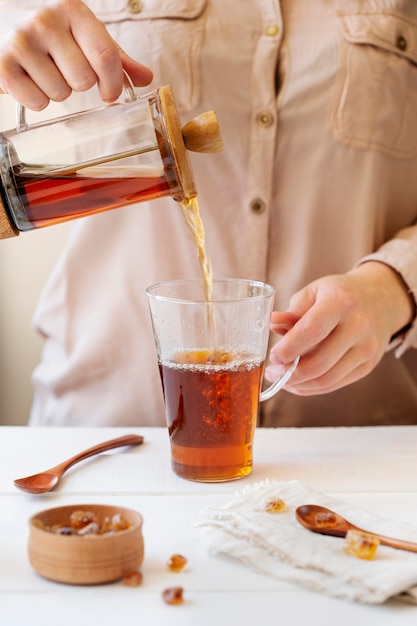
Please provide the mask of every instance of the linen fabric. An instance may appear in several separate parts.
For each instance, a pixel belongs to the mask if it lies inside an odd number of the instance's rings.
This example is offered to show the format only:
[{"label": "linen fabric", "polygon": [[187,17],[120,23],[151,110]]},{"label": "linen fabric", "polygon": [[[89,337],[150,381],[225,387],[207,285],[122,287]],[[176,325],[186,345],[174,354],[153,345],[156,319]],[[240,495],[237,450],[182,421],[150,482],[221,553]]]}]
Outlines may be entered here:
[{"label": "linen fabric", "polygon": [[[267,481],[247,486],[236,493],[233,499],[222,508],[205,507],[196,523],[196,529],[209,552],[214,556],[225,556],[235,559],[258,572],[282,580],[302,585],[314,591],[349,600],[372,604],[382,603],[391,598],[400,599],[413,604],[417,603],[417,554],[380,545],[373,560],[360,559],[345,552],[343,538],[316,534],[300,525],[295,516],[295,508],[305,504],[318,504],[338,513],[357,526],[370,532],[413,542],[417,542],[417,527],[376,515],[315,490],[302,482],[294,480],[289,482]],[[285,510],[275,513],[265,512],[266,504],[277,498],[283,500],[286,506]]]}]

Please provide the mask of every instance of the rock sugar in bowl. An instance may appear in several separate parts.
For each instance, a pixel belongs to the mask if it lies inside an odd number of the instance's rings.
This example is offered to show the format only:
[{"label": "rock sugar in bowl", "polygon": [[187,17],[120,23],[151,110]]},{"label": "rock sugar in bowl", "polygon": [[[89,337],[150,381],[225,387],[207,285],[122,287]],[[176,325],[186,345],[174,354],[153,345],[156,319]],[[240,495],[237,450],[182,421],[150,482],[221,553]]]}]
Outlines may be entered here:
[{"label": "rock sugar in bowl", "polygon": [[135,511],[121,507],[94,504],[88,505],[83,504],[59,507],[45,510],[34,515],[29,521],[29,542],[28,547],[29,561],[36,572],[45,578],[62,583],[85,585],[105,583],[120,579],[128,573],[139,569],[143,561],[144,547],[142,531],[143,517]]}]

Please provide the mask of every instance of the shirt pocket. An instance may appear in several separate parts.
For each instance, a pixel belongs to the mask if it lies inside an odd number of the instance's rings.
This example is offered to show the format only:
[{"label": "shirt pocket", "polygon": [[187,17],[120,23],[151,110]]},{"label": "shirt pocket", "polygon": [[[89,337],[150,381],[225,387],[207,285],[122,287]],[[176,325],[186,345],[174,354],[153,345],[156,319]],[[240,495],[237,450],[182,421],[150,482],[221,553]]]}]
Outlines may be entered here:
[{"label": "shirt pocket", "polygon": [[330,122],[335,137],[346,145],[366,150],[372,150],[396,158],[411,158],[417,154],[417,23],[399,12],[369,12],[350,14],[339,12],[337,18],[340,35],[340,52],[339,63],[330,110]]},{"label": "shirt pocket", "polygon": [[201,71],[201,54],[203,42],[206,8],[209,0],[127,0],[123,3],[112,0],[87,0],[88,5],[99,19],[103,21],[110,33],[126,52],[152,69],[154,76],[153,84],[145,90],[168,84],[172,85],[176,104],[180,112],[186,112],[195,108],[200,101],[202,88]]}]

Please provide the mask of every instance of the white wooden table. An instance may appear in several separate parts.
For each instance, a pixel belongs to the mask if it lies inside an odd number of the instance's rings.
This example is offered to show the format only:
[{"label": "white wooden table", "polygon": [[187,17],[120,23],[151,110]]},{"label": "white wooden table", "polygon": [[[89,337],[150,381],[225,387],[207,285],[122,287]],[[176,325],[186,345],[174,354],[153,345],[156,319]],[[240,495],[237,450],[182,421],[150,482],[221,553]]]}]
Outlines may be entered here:
[{"label": "white wooden table", "polygon": [[[174,475],[170,468],[168,435],[165,429],[79,428],[31,428],[2,426],[0,430],[0,622],[2,626],[68,626],[83,625],[118,626],[138,624],[149,626],[260,626],[272,624],[327,626],[333,622],[340,626],[374,626],[417,624],[417,608],[394,601],[381,606],[368,606],[335,599],[260,575],[235,562],[208,556],[193,525],[204,506],[222,506],[243,485],[269,478],[284,481],[298,479],[313,487],[390,517],[417,522],[417,427],[298,429],[261,429],[256,432],[254,451],[255,463],[252,475],[235,483],[201,484],[186,481]],[[138,510],[144,517],[145,560],[142,569],[144,578],[142,587],[130,588],[120,582],[95,587],[69,586],[44,580],[33,571],[27,559],[28,518],[37,511],[54,506],[78,503],[118,504]],[[117,450],[89,459],[71,469],[55,491],[41,496],[31,496],[15,490],[13,479],[48,468],[90,446],[128,432],[145,435],[144,445],[134,448]],[[183,586],[185,601],[182,606],[166,606],[161,599],[162,589],[173,586]],[[178,575],[167,570],[166,561],[174,553],[183,553],[189,561],[187,569]]]}]

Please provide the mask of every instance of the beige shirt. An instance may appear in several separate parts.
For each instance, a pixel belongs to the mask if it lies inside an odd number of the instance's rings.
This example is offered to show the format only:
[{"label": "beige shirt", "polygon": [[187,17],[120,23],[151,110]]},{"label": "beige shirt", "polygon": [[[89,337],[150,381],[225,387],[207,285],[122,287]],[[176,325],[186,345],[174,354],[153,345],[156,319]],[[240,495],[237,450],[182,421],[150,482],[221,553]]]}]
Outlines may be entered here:
[{"label": "beige shirt", "polygon": [[[250,277],[273,284],[277,292],[275,308],[285,309],[293,292],[322,275],[345,272],[365,258],[376,258],[396,268],[417,297],[417,171],[417,3],[413,0],[262,0],[230,2],[223,0],[88,0],[89,4],[128,53],[154,69],[153,87],[171,83],[183,123],[204,110],[216,109],[226,146],[223,153],[208,155],[190,154],[214,277]],[[174,278],[200,276],[196,250],[178,207],[169,197],[77,221],[68,245],[43,292],[35,317],[35,325],[45,337],[44,357],[34,372],[35,399],[30,424],[43,425],[161,425],[165,423],[162,392],[144,288],[153,283]],[[335,393],[309,398],[282,392],[262,405],[260,424],[268,426],[417,423],[417,330],[414,326],[368,377]],[[81,104],[91,106],[90,95],[78,95]]]}]

